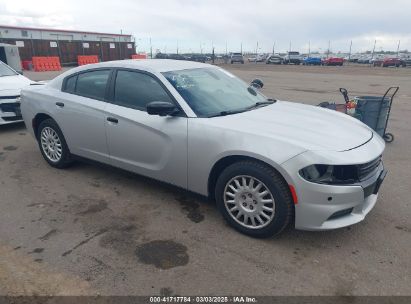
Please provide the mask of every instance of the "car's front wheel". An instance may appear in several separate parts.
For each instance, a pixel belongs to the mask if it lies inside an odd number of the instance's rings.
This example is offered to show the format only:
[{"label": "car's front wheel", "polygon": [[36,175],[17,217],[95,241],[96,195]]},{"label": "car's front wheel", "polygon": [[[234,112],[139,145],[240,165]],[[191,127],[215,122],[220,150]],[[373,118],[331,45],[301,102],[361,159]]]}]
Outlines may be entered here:
[{"label": "car's front wheel", "polygon": [[39,147],[42,154],[45,160],[52,166],[58,168],[64,168],[70,165],[72,161],[71,159],[71,155],[62,132],[56,122],[52,119],[46,119],[40,123],[37,135]]},{"label": "car's front wheel", "polygon": [[250,236],[257,237],[269,237],[280,233],[291,222],[293,214],[293,202],[291,194],[287,184],[279,173],[268,166],[256,161],[240,161],[229,166],[222,172],[217,181],[215,192],[216,201],[219,209],[229,224],[237,230]]}]

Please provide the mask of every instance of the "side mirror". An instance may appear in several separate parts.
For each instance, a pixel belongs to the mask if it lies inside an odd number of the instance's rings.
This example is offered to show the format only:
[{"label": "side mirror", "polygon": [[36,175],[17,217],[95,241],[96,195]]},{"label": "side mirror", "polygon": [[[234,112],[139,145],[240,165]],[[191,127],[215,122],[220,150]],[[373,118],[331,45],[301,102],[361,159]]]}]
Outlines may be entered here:
[{"label": "side mirror", "polygon": [[258,79],[254,79],[251,83],[251,87],[252,86],[258,89],[259,89],[263,88],[264,84],[262,81],[263,80]]},{"label": "side mirror", "polygon": [[179,109],[173,104],[169,102],[158,101],[154,101],[149,103],[148,103],[146,107],[147,109],[147,113],[151,115],[155,115],[164,116],[171,115],[175,114],[179,112]]}]

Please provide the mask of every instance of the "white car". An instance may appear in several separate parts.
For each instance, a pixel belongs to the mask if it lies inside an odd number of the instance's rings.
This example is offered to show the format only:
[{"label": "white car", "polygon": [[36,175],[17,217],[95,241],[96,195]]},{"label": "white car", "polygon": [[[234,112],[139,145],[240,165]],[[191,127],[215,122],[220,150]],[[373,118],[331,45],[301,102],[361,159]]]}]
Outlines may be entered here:
[{"label": "white car", "polygon": [[22,112],[27,128],[37,141],[44,159],[53,167],[62,168],[70,164],[75,156],[91,159],[118,167],[165,182],[214,199],[227,222],[241,232],[256,237],[266,237],[280,232],[292,222],[297,229],[314,230],[327,230],[347,226],[361,221],[376,203],[379,188],[385,175],[382,159],[384,140],[366,125],[347,115],[319,107],[269,99],[256,89],[263,86],[262,80],[254,80],[250,86],[227,71],[217,66],[193,62],[168,60],[123,60],[88,65],[72,69],[41,87],[31,87],[22,91]]},{"label": "white car", "polygon": [[21,89],[30,85],[32,81],[20,74],[4,63],[0,61],[0,125],[8,124],[22,121],[22,118],[20,108],[20,93]]}]

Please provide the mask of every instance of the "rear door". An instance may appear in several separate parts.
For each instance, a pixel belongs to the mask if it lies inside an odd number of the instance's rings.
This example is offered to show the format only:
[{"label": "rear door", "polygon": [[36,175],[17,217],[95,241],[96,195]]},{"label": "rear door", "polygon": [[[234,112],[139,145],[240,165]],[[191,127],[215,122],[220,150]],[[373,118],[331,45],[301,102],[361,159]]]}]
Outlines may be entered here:
[{"label": "rear door", "polygon": [[55,114],[53,115],[62,130],[71,152],[73,154],[99,161],[105,162],[109,162],[109,158],[105,130],[105,121],[106,117],[105,110],[107,106],[106,97],[109,80],[113,70],[105,68],[89,70],[70,76],[64,80],[62,92],[56,95],[55,106]]},{"label": "rear door", "polygon": [[108,146],[112,165],[182,187],[186,188],[187,184],[187,119],[183,113],[179,116],[170,116],[162,117],[155,115],[149,115],[146,111],[146,105],[153,101],[163,101],[177,103],[158,78],[145,72],[125,69],[118,69],[113,76],[111,87],[111,103],[107,105],[106,130]]}]

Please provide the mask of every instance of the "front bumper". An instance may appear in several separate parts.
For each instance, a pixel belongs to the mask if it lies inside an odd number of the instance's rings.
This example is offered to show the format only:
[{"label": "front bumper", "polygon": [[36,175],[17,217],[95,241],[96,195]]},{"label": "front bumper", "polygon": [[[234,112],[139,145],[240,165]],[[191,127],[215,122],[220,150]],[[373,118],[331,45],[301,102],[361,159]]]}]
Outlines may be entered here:
[{"label": "front bumper", "polygon": [[297,192],[298,202],[295,206],[295,228],[303,230],[329,230],[349,226],[357,223],[363,220],[368,213],[373,209],[377,201],[380,178],[384,170],[383,163],[380,164],[375,174],[362,183],[351,185],[329,185],[313,183],[305,180],[299,175],[298,171],[308,165],[319,163],[327,163],[338,165],[359,164],[366,163],[376,158],[381,155],[384,149],[384,142],[378,135],[374,134],[373,139],[369,142],[358,148],[344,152],[316,151],[309,151],[299,155],[288,161],[283,164],[283,168],[291,175],[292,182]]},{"label": "front bumper", "polygon": [[10,97],[0,97],[0,125],[14,123],[23,121],[20,108],[19,96],[12,96]]}]

